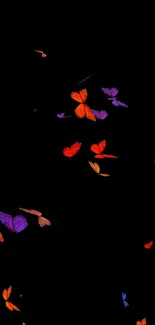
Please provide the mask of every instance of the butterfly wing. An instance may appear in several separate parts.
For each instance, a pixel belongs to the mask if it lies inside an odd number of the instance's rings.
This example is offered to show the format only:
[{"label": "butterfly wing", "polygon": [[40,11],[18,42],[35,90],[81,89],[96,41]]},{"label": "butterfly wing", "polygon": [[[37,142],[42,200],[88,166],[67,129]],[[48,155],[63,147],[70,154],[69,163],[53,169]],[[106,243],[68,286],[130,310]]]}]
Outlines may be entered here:
[{"label": "butterfly wing", "polygon": [[104,177],[108,177],[112,175],[108,174],[104,174],[100,173],[99,175]]},{"label": "butterfly wing", "polygon": [[99,154],[103,152],[106,146],[106,140],[104,140],[98,143],[99,147],[99,153],[98,151]]},{"label": "butterfly wing", "polygon": [[124,301],[123,300],[124,307],[128,307],[129,306],[128,302]]},{"label": "butterfly wing", "polygon": [[111,101],[116,100],[118,99],[115,97],[108,97],[110,98],[106,98]]},{"label": "butterfly wing", "polygon": [[82,143],[77,142],[75,143],[71,146],[72,154],[73,156],[80,150]]},{"label": "butterfly wing", "polygon": [[113,97],[117,95],[118,93],[118,89],[114,87],[112,88],[111,89],[111,96]]},{"label": "butterfly wing", "polygon": [[99,111],[91,109],[90,108],[91,113],[98,119],[99,119],[100,113],[99,115]]},{"label": "butterfly wing", "polygon": [[99,154],[101,155],[97,155],[93,157],[96,158],[100,159],[105,158],[116,159],[119,157],[117,156],[106,154]]},{"label": "butterfly wing", "polygon": [[38,222],[41,228],[42,227],[47,226],[51,226],[51,224],[50,220],[47,219],[41,216],[39,217],[38,218]]},{"label": "butterfly wing", "polygon": [[68,147],[67,147],[63,149],[63,152],[64,156],[71,158],[73,154],[72,151],[72,149]]},{"label": "butterfly wing", "polygon": [[105,158],[105,154],[97,154],[99,155],[95,155],[94,158],[100,159],[104,159]]},{"label": "butterfly wing", "polygon": [[85,110],[86,118],[92,120],[92,121],[96,121],[96,118],[91,111],[91,110],[88,105],[85,104]]},{"label": "butterfly wing", "polygon": [[2,212],[0,212],[0,220],[5,227],[9,230],[13,232],[15,231],[14,228],[13,218],[12,216]]},{"label": "butterfly wing", "polygon": [[102,91],[107,95],[113,97],[117,95],[118,93],[118,89],[113,87],[114,88],[109,89],[111,88],[102,88]]},{"label": "butterfly wing", "polygon": [[27,229],[28,223],[25,217],[20,215],[16,216],[13,220],[14,224],[14,229],[16,233],[19,233],[22,232],[26,227]]},{"label": "butterfly wing", "polygon": [[58,116],[56,117],[60,118],[64,118],[65,114],[64,113],[60,113],[56,115]]},{"label": "butterfly wing", "polygon": [[138,321],[137,320],[136,325],[146,325],[146,318],[142,319],[142,321]]},{"label": "butterfly wing", "polygon": [[128,108],[128,107],[129,106],[124,103],[120,101],[117,102],[119,102],[119,106],[120,106]]},{"label": "butterfly wing", "polygon": [[102,110],[99,112],[99,118],[100,120],[104,120],[108,115],[108,113],[106,111]]},{"label": "butterfly wing", "polygon": [[2,242],[3,244],[4,240],[2,233],[0,231],[0,242]]},{"label": "butterfly wing", "polygon": [[100,166],[96,163],[90,162],[91,161],[88,162],[91,167],[95,172],[99,174],[100,170]]},{"label": "butterfly wing", "polygon": [[120,106],[120,102],[116,99],[117,100],[113,100],[112,103],[115,107],[116,107]]},{"label": "butterfly wing", "polygon": [[79,118],[84,118],[86,114],[85,104],[81,104],[79,105],[78,105],[74,112],[75,112],[76,116]]},{"label": "butterfly wing", "polygon": [[11,294],[12,288],[12,287],[11,285],[8,289],[4,289],[2,295],[5,301],[7,301],[9,298]]},{"label": "butterfly wing", "polygon": [[88,93],[87,94],[87,89],[82,89],[84,90],[80,90],[79,93],[82,99],[82,103],[85,103],[87,99]]},{"label": "butterfly wing", "polygon": [[20,309],[16,306],[10,302],[6,301],[6,307],[11,311],[15,311],[13,310],[17,311],[20,311]]},{"label": "butterfly wing", "polygon": [[71,94],[71,98],[79,103],[83,103],[83,99],[81,95],[79,94],[81,93],[76,92],[72,92]]},{"label": "butterfly wing", "polygon": [[104,150],[106,146],[106,140],[104,140],[102,141],[97,144],[92,144],[90,150],[91,148],[91,151],[97,154],[99,154],[104,151]]},{"label": "butterfly wing", "polygon": [[144,248],[149,249],[152,247],[153,243],[153,241],[149,241],[151,242],[144,244]]},{"label": "butterfly wing", "polygon": [[127,296],[125,292],[124,294],[122,291],[122,300],[125,300]]}]

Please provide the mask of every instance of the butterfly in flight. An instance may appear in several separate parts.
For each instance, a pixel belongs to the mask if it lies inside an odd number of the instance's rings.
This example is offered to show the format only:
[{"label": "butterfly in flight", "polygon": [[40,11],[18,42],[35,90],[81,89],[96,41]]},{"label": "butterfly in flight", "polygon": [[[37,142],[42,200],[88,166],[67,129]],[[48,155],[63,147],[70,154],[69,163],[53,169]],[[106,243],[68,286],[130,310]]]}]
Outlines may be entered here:
[{"label": "butterfly in flight", "polygon": [[153,243],[153,241],[151,241],[149,242],[145,244],[144,243],[144,248],[149,249],[152,247]]},{"label": "butterfly in flight", "polygon": [[6,307],[11,311],[20,311],[18,307],[15,306],[15,305],[8,301],[8,300],[10,297],[12,289],[12,287],[11,285],[8,289],[4,289],[2,295],[6,303]]},{"label": "butterfly in flight", "polygon": [[85,118],[89,119],[93,121],[96,121],[96,118],[91,111],[91,110],[87,104],[86,103],[86,99],[87,101],[88,94],[86,89],[84,89],[78,92],[72,92],[71,94],[71,98],[79,103],[80,103],[75,110],[75,113],[78,118],[82,118],[87,117]]},{"label": "butterfly in flight", "polygon": [[108,113],[104,110],[98,111],[100,110],[95,110],[91,109],[91,111],[96,118],[96,119],[100,120],[104,120],[108,115]]},{"label": "butterfly in flight", "polygon": [[2,242],[3,244],[4,240],[2,233],[0,231],[0,242]]},{"label": "butterfly in flight", "polygon": [[112,104],[117,107],[120,106],[128,108],[128,105],[127,105],[119,100],[115,97],[118,93],[118,89],[116,88],[101,88],[104,93],[110,97],[106,98],[111,101],[112,101]]},{"label": "butterfly in flight", "polygon": [[76,155],[79,151],[81,147],[82,143],[76,142],[70,147],[65,147],[63,150],[64,157],[65,156],[70,158]]},{"label": "butterfly in flight", "polygon": [[65,115],[65,113],[59,113],[58,112],[57,117],[62,119],[63,118],[73,117],[70,115]]},{"label": "butterfly in flight", "polygon": [[12,232],[14,232],[19,233],[25,229],[28,225],[27,221],[24,216],[18,215],[17,216],[13,218],[13,216],[2,212],[0,212],[0,220],[5,227]]},{"label": "butterfly in flight", "polygon": [[147,323],[146,322],[146,318],[142,319],[141,321],[137,321],[136,324],[137,325],[146,325]]},{"label": "butterfly in flight", "polygon": [[106,140],[104,140],[102,141],[97,144],[92,144],[90,148],[92,152],[96,153],[97,155],[94,156],[94,158],[102,159],[105,158],[119,158],[116,156],[107,154],[103,154],[104,151],[106,147]]},{"label": "butterfly in flight", "polygon": [[127,297],[126,293],[123,293],[122,291],[122,298],[124,307],[128,307],[129,305],[127,301],[126,302],[126,297]]},{"label": "butterfly in flight", "polygon": [[41,54],[42,58],[46,58],[47,56],[48,55],[43,52],[44,51],[38,50],[34,50],[34,52]]},{"label": "butterfly in flight", "polygon": [[51,226],[51,224],[50,220],[47,219],[42,216],[42,212],[36,210],[30,209],[20,208],[19,206],[19,209],[27,213],[34,215],[38,217],[38,222],[41,228],[42,227],[47,226]]},{"label": "butterfly in flight", "polygon": [[91,167],[97,174],[101,176],[106,177],[110,176],[110,174],[104,174],[100,173],[100,167],[95,161],[95,163],[88,161],[88,162]]}]

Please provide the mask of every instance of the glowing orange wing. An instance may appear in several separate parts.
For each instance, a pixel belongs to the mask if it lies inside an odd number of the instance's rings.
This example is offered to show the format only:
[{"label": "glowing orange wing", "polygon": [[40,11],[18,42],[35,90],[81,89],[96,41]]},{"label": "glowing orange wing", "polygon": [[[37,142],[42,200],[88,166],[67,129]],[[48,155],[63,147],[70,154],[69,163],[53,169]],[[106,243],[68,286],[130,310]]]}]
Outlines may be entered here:
[{"label": "glowing orange wing", "polygon": [[27,209],[21,208],[19,206],[19,209],[27,213],[32,214],[37,216],[41,216],[42,214],[42,213],[36,210],[31,209]]},{"label": "glowing orange wing", "polygon": [[0,231],[0,242],[2,242],[3,244],[4,240],[2,233]]},{"label": "glowing orange wing", "polygon": [[112,176],[109,174],[104,174],[100,173],[99,175],[105,177]]},{"label": "glowing orange wing", "polygon": [[149,249],[152,247],[153,243],[153,241],[149,241],[151,242],[144,244],[144,248]]},{"label": "glowing orange wing", "polygon": [[12,287],[11,285],[8,289],[4,289],[2,295],[5,301],[7,301],[9,298],[11,294],[12,288]]},{"label": "glowing orange wing", "polygon": [[77,142],[75,143],[71,146],[71,147],[73,155],[74,155],[80,150],[82,143]]},{"label": "glowing orange wing", "polygon": [[67,147],[63,149],[63,152],[64,156],[71,158],[73,156],[72,153],[72,149],[68,147]]},{"label": "glowing orange wing", "polygon": [[82,103],[83,104],[78,105],[76,109],[75,108],[75,113],[78,118],[84,118],[86,114],[86,108],[85,107],[86,105]]},{"label": "glowing orange wing", "polygon": [[39,217],[38,218],[38,222],[41,228],[42,227],[47,226],[51,226],[51,224],[50,220],[47,219],[41,216]]},{"label": "glowing orange wing", "polygon": [[6,301],[6,307],[11,311],[15,311],[13,310],[17,311],[20,311],[20,309],[16,306],[10,302]]},{"label": "glowing orange wing", "polygon": [[84,103],[86,101],[87,97],[87,91],[88,90],[84,89],[79,92],[72,92],[71,94],[71,98],[76,101],[80,103]]},{"label": "glowing orange wing", "polygon": [[112,159],[116,158],[115,159],[120,157],[112,155],[104,154],[98,154],[100,155],[96,155],[93,157],[98,159],[109,158],[114,158]]},{"label": "glowing orange wing", "polygon": [[90,119],[91,120],[96,121],[96,118],[91,111],[88,105],[85,104],[85,110],[86,118]]},{"label": "glowing orange wing", "polygon": [[104,140],[102,141],[97,144],[92,144],[90,150],[91,148],[91,151],[97,154],[101,154],[104,150],[106,146],[106,140]]},{"label": "glowing orange wing", "polygon": [[146,325],[146,318],[145,317],[142,321],[138,321],[137,320],[136,325]]},{"label": "glowing orange wing", "polygon": [[100,170],[100,166],[96,163],[95,163],[88,161],[89,164],[94,171],[98,174],[99,174]]}]

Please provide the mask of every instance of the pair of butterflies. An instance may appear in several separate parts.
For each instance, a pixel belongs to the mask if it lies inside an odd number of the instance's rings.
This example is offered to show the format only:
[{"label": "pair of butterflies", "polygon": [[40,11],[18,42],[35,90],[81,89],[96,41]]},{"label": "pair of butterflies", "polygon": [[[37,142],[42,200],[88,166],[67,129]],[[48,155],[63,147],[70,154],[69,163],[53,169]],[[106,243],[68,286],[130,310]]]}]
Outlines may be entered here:
[{"label": "pair of butterflies", "polygon": [[113,87],[114,88],[109,89],[111,88],[101,88],[104,93],[105,94],[110,97],[106,98],[111,101],[112,101],[112,104],[117,107],[120,106],[128,108],[128,105],[127,105],[116,98],[116,96],[118,93],[118,89]]},{"label": "pair of butterflies", "polygon": [[12,303],[13,302],[8,301],[10,297],[12,291],[12,287],[11,285],[8,289],[4,289],[2,295],[5,301],[5,304],[7,308],[11,311],[20,311],[20,309]]},{"label": "pair of butterflies", "polygon": [[[5,227],[12,232],[20,233],[22,231],[28,226],[28,223],[25,217],[21,215],[14,217],[11,215],[1,212],[0,213],[0,220]],[[48,226],[52,225],[51,224],[50,220],[47,219],[42,216],[42,213],[36,210],[32,210],[20,208],[19,209],[27,213],[34,215],[38,217],[38,222],[40,226],[41,227]],[[2,238],[1,242],[3,240],[2,236],[1,238]]]},{"label": "pair of butterflies", "polygon": [[[92,144],[90,148],[90,150],[96,154],[96,155],[93,157],[98,159],[109,158],[119,158],[116,156],[112,155],[103,153],[106,147],[106,140],[104,140],[96,144]],[[79,151],[81,147],[82,143],[78,142],[76,142],[70,147],[65,147],[63,150],[64,157],[65,156],[70,158],[76,155]]]}]

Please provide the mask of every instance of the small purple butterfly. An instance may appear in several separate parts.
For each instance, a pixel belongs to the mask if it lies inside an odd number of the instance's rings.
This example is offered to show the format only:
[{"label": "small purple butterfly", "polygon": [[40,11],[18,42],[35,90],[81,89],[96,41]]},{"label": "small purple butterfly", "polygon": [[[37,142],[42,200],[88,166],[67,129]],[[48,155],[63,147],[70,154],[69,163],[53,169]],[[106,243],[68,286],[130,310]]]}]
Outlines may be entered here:
[{"label": "small purple butterfly", "polygon": [[116,88],[110,88],[112,89],[108,88],[101,88],[104,93],[109,96],[112,97],[116,96],[118,93],[118,89]]},{"label": "small purple butterfly", "polygon": [[124,307],[128,307],[129,305],[127,301],[126,302],[126,297],[127,297],[126,293],[123,293],[122,291],[122,298]]},{"label": "small purple butterfly", "polygon": [[57,117],[60,118],[66,118],[71,117],[71,115],[67,116],[65,116],[65,113],[61,113],[57,114]]},{"label": "small purple butterfly", "polygon": [[108,113],[106,111],[102,110],[100,111],[91,109],[91,111],[96,118],[100,120],[104,120],[108,115]]},{"label": "small purple butterfly", "polygon": [[13,218],[13,216],[11,215],[5,214],[7,213],[0,212],[0,220],[5,227],[12,232],[14,232],[18,233],[24,230],[28,225],[27,221],[24,216],[20,215],[17,216]]}]

